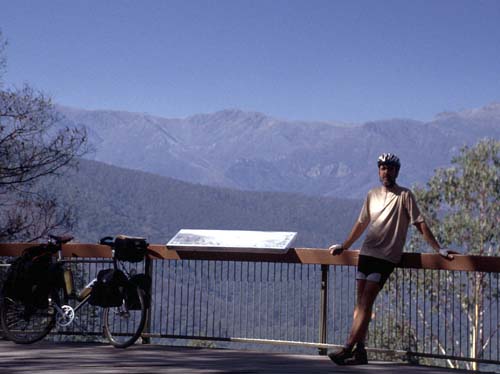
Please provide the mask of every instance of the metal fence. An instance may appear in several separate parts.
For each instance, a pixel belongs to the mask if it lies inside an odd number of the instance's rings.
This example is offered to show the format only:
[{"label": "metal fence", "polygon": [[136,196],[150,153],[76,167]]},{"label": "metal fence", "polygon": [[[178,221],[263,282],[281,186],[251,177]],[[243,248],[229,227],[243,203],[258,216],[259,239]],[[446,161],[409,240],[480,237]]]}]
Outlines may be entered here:
[{"label": "metal fence", "polygon": [[[355,277],[356,251],[333,257],[319,249],[297,249],[286,255],[258,256],[216,253],[207,254],[167,251],[162,246],[153,246],[158,256],[151,263],[150,270],[153,281],[153,302],[148,326],[144,334],[144,342],[198,346],[243,347],[255,348],[266,344],[266,349],[316,353],[343,344],[350,330],[356,290]],[[452,262],[445,262],[436,255],[408,254],[393,274],[378,298],[374,307],[367,345],[371,354],[389,354],[424,363],[444,363],[450,366],[463,367],[469,362],[500,365],[499,308],[499,259],[459,256]],[[100,309],[89,306],[80,313],[80,324],[54,334],[55,340],[75,334],[79,339],[101,339]],[[103,263],[73,262],[76,288],[80,288],[102,268]],[[67,246],[69,252],[77,252],[81,258],[91,245]],[[138,272],[146,271],[145,267],[139,267]],[[8,245],[0,245],[0,255],[3,249]]]}]

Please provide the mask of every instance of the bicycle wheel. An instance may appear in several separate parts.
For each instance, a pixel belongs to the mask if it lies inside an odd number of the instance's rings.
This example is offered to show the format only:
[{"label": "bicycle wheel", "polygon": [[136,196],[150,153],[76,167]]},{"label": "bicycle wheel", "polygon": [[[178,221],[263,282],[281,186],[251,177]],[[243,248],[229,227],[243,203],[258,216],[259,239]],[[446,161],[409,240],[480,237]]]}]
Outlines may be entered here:
[{"label": "bicycle wheel", "polygon": [[4,335],[10,340],[19,344],[28,344],[33,343],[42,339],[49,333],[54,326],[55,314],[54,308],[50,306],[43,308],[38,308],[32,305],[27,305],[21,302],[6,296],[2,298],[0,309],[0,319]]},{"label": "bicycle wheel", "polygon": [[147,310],[144,299],[145,299],[144,290],[139,287],[134,287],[135,291],[137,294],[138,305],[133,309],[128,309],[126,305],[115,307],[105,308],[103,315],[104,333],[112,345],[118,348],[125,348],[133,344],[140,336],[145,326],[147,315]]}]

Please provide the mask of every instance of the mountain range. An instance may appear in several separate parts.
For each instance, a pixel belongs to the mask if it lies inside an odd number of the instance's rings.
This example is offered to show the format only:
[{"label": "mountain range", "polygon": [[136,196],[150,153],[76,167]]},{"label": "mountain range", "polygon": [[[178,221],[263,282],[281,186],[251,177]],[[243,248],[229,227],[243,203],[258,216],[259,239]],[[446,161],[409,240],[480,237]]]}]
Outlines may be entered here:
[{"label": "mountain range", "polygon": [[394,152],[401,158],[402,166],[399,181],[401,185],[425,184],[436,168],[448,166],[452,157],[465,145],[472,145],[484,137],[500,139],[500,103],[493,103],[477,109],[442,113],[427,122],[408,119],[396,119],[372,121],[361,124],[348,124],[333,122],[294,121],[272,118],[261,113],[227,110],[209,114],[200,114],[185,118],[161,118],[146,114],[101,110],[85,110],[63,107],[57,107],[65,117],[64,125],[84,125],[88,130],[90,142],[95,150],[87,158],[113,165],[152,173],[198,184],[252,191],[287,192],[344,198],[362,198],[368,189],[378,184],[376,169],[376,157],[383,152]]}]

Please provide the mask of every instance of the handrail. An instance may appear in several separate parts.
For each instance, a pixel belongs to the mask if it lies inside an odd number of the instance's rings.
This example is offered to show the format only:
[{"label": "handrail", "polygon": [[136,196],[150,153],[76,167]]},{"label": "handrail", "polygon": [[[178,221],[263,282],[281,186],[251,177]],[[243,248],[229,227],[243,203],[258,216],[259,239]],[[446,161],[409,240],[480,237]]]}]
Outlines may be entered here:
[{"label": "handrail", "polygon": [[[339,265],[356,266],[359,254],[359,250],[351,250],[345,251],[340,255],[334,256],[330,255],[327,249],[317,248],[293,248],[284,254],[243,253],[218,251],[177,251],[167,249],[165,245],[151,244],[149,247],[151,251],[150,258],[155,259],[178,260],[207,260],[230,261],[259,262],[294,263],[328,265]],[[396,267],[407,268],[462,271],[500,272],[500,257],[492,256],[462,255],[455,255],[453,260],[446,259],[438,254],[424,253],[403,253],[402,260]],[[109,247],[105,245],[82,243],[68,243],[63,246],[63,257],[90,257],[111,258],[111,253]],[[0,243],[0,256],[18,256],[25,248],[35,245],[31,243]]]},{"label": "handrail", "polygon": [[[341,343],[338,337],[346,334],[355,297],[355,268],[359,254],[359,250],[350,250],[333,257],[326,248],[294,248],[283,254],[244,253],[217,251],[184,251],[168,250],[165,245],[152,244],[145,269],[154,281],[155,303],[150,310],[150,328],[143,336],[143,342],[156,338],[238,342],[253,344],[284,344],[318,348],[321,354]],[[450,261],[437,254],[425,253],[404,253],[394,277],[379,298],[372,325],[369,351],[405,354],[413,359],[418,357],[500,364],[499,354],[494,354],[499,346],[500,305],[496,290],[500,288],[500,257],[457,255]],[[109,261],[111,250],[105,245],[82,243],[63,244],[63,256],[82,269],[89,269],[86,263]],[[477,307],[482,326],[487,330],[488,353],[477,349],[473,355],[470,346],[477,347],[477,328],[471,325],[470,315]],[[1,243],[0,256],[17,256],[26,248],[37,243]],[[463,309],[468,299],[483,296],[479,303]],[[478,294],[476,288],[477,282],[484,286],[484,295]],[[92,334],[100,334],[100,327],[96,325]],[[389,344],[389,338],[397,340]]]}]

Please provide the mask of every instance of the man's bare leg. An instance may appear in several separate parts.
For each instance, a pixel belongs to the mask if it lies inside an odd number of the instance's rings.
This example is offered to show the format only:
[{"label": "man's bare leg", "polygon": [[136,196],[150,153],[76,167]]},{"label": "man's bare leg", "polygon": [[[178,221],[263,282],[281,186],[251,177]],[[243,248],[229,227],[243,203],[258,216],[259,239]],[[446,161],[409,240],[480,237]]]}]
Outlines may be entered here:
[{"label": "man's bare leg", "polygon": [[[375,282],[364,280],[357,280],[357,300],[353,315],[353,320],[350,334],[345,347],[339,351],[328,355],[331,360],[340,365],[351,364],[362,364],[367,363],[366,351],[364,348],[364,344],[368,329],[368,327],[371,317],[373,304],[380,290],[379,284]],[[353,347],[357,344],[356,351]]]},{"label": "man's bare leg", "polygon": [[380,290],[380,285],[375,282],[364,280],[357,280],[357,303],[353,315],[353,321],[349,338],[346,345],[352,347],[357,343],[364,343],[367,334],[369,323],[371,319],[373,305]]}]

